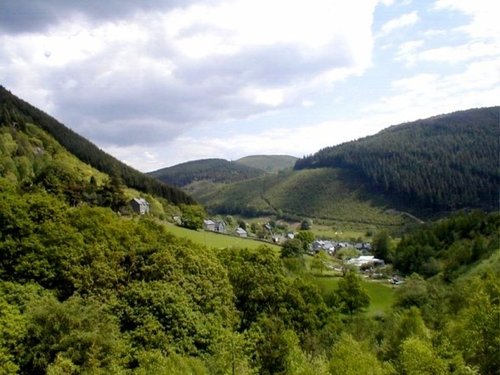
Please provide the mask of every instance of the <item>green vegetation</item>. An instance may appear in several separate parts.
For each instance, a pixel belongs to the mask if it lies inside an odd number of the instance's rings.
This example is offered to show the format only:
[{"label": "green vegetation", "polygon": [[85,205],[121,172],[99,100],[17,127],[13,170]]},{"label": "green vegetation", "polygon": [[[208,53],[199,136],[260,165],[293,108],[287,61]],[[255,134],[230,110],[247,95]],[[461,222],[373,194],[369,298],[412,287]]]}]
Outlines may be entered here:
[{"label": "green vegetation", "polygon": [[310,168],[338,168],[358,174],[371,192],[384,193],[394,206],[422,214],[432,214],[438,212],[474,207],[493,210],[498,208],[498,187],[500,183],[500,175],[498,167],[498,156],[500,133],[499,121],[500,107],[492,107],[458,112],[431,118],[388,128],[375,135],[333,147],[329,147],[297,161],[295,169],[300,170]]},{"label": "green vegetation", "polygon": [[321,169],[283,172],[277,175],[264,176],[229,185],[206,186],[204,191],[193,192],[196,199],[207,207],[210,212],[222,214],[237,214],[248,216],[276,215],[276,216],[300,221],[304,218],[309,218],[332,221],[350,224],[374,225],[398,227],[413,220],[391,211],[387,211],[384,201],[366,191],[363,184],[354,176],[350,176],[338,169],[325,168]]},{"label": "green vegetation", "polygon": [[180,187],[184,187],[198,181],[210,181],[214,183],[230,183],[260,176],[265,173],[258,169],[235,162],[231,162],[223,159],[206,159],[202,160],[192,161],[165,168],[152,172],[147,174],[169,184]]},{"label": "green vegetation", "polygon": [[394,267],[406,275],[415,272],[428,277],[440,274],[447,280],[453,280],[468,270],[470,265],[487,258],[500,248],[500,238],[499,234],[500,222],[500,213],[496,212],[488,214],[480,211],[464,212],[425,226],[414,232],[403,237],[392,256]]},{"label": "green vegetation", "polygon": [[172,225],[167,225],[165,229],[176,236],[187,239],[197,244],[206,246],[210,248],[220,249],[225,248],[241,248],[256,249],[264,245],[264,244],[278,253],[281,248],[278,246],[247,238],[242,238],[230,235],[226,235],[218,233],[214,233],[209,231],[196,231]]},{"label": "green vegetation", "polygon": [[[361,280],[361,285],[362,287],[369,297],[370,303],[367,309],[367,314],[370,316],[376,316],[384,313],[388,313],[392,307],[394,300],[395,288],[381,282]],[[340,277],[318,277],[313,278],[315,284],[319,287],[324,298],[327,299],[337,290],[338,284],[341,279]]]},{"label": "green vegetation", "polygon": [[262,170],[269,173],[276,173],[283,170],[292,169],[296,162],[298,158],[292,156],[286,155],[253,155],[251,156],[247,156],[236,160],[237,163],[245,165],[254,168]]},{"label": "green vegetation", "polygon": [[[257,242],[241,242],[241,248],[214,240],[237,238],[165,225],[157,215],[129,215],[119,207],[130,191],[119,175],[109,176],[79,162],[36,125],[10,122],[0,127],[0,374],[276,374],[497,374],[500,367],[500,250],[498,242],[500,222],[498,213],[464,212],[406,234],[395,248],[391,242],[387,253],[397,269],[411,275],[393,289],[379,283],[363,281],[356,272],[345,267],[338,277],[318,277],[308,269],[305,257],[281,258],[278,250],[265,245],[252,248]],[[183,211],[199,220],[198,206],[175,206],[163,198],[154,198],[165,216]],[[323,254],[309,262],[313,271],[330,276],[329,255]],[[312,237],[308,231],[298,238],[302,247]],[[11,111],[3,112],[3,118],[17,118]]]},{"label": "green vegetation", "polygon": [[112,176],[119,178],[128,186],[146,193],[161,197],[175,204],[194,204],[193,199],[181,190],[166,185],[124,164],[103,151],[86,139],[76,133],[45,113],[16,97],[0,85],[0,125],[8,125],[23,131],[29,123],[35,124],[56,139],[66,149],[83,162],[90,165],[100,171]]}]

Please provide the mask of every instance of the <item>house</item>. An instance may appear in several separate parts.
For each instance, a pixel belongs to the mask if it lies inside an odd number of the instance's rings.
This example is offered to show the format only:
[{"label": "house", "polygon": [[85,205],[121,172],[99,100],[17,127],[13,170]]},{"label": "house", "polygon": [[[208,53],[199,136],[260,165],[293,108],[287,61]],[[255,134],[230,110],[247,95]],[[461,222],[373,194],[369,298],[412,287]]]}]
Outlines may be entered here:
[{"label": "house", "polygon": [[149,213],[150,209],[149,203],[143,198],[133,198],[129,203],[129,204],[134,212],[139,214],[142,215]]},{"label": "house", "polygon": [[209,219],[205,219],[203,222],[203,229],[206,230],[211,231],[215,231],[215,222]]},{"label": "house", "polygon": [[203,228],[208,231],[212,231],[220,233],[226,233],[226,224],[222,221],[214,221],[209,219],[205,219],[203,222]]},{"label": "house", "polygon": [[238,227],[235,232],[239,237],[247,237],[247,232],[243,229],[240,227]]},{"label": "house", "polygon": [[384,261],[380,259],[378,259],[373,256],[361,256],[357,258],[353,258],[347,261],[347,263],[353,265],[357,267],[374,266],[382,266],[384,265]]},{"label": "house", "polygon": [[332,256],[336,249],[336,243],[331,241],[325,240],[315,240],[312,244],[312,252],[315,253],[320,252],[318,251],[323,250]]},{"label": "house", "polygon": [[215,232],[222,233],[226,233],[226,225],[224,221],[216,221],[215,223],[214,230]]}]

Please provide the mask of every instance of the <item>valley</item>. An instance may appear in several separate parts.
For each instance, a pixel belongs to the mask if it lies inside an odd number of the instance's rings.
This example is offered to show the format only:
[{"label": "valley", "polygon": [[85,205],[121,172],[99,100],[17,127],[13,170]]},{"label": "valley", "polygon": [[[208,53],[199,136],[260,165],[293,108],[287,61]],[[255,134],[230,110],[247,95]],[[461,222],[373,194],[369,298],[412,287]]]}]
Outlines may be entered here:
[{"label": "valley", "polygon": [[[492,188],[498,189],[499,171],[493,164],[498,150],[498,107],[466,111],[390,128],[373,137],[319,151],[316,155],[297,160],[280,155],[274,163],[272,155],[243,158],[245,164],[216,159],[189,162],[170,173],[179,186],[168,185],[117,160],[48,115],[0,87],[0,372],[8,374],[245,374],[410,374],[409,368],[425,369],[428,374],[495,374],[500,367],[498,349],[500,306],[500,216]],[[224,228],[227,234],[214,233],[216,220]],[[415,140],[407,156],[408,136]],[[243,237],[233,235],[239,227]],[[138,211],[132,202],[142,205]]]}]

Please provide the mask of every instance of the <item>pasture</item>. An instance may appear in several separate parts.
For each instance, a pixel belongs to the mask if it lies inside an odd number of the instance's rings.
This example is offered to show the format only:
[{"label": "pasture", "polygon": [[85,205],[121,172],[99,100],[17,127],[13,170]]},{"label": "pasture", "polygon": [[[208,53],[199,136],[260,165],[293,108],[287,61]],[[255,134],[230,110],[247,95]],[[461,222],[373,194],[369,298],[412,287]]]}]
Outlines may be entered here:
[{"label": "pasture", "polygon": [[165,225],[166,229],[173,234],[178,237],[186,238],[197,244],[205,245],[210,248],[229,248],[231,247],[255,249],[264,245],[270,247],[278,252],[281,248],[273,244],[256,240],[249,238],[242,238],[234,236],[199,230],[197,231],[184,228],[172,225]]},{"label": "pasture", "polygon": [[[370,298],[370,305],[367,310],[368,315],[372,316],[385,311],[388,311],[393,304],[394,298],[395,287],[392,286],[379,281],[374,281],[362,280],[363,287],[369,296]],[[327,295],[334,292],[340,279],[339,277],[314,277],[313,280],[319,287],[323,295]]]}]

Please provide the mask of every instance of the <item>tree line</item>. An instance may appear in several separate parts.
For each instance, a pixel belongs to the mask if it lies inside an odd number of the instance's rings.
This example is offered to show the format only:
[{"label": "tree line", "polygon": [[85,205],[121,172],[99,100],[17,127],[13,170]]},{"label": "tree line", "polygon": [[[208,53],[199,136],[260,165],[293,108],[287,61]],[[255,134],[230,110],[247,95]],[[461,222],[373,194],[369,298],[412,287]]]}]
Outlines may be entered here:
[{"label": "tree line", "polygon": [[362,313],[368,302],[356,272],[347,272],[332,295],[323,295],[308,274],[289,273],[276,252],[265,247],[256,250],[240,249],[210,249],[173,236],[153,218],[125,219],[107,208],[84,205],[72,207],[46,191],[20,193],[14,185],[1,182],[0,195],[0,369],[3,373],[50,374],[108,373],[121,374],[232,374],[397,374],[495,374],[498,369],[498,320],[500,316],[498,263],[456,279],[424,278],[415,273],[397,290],[394,308],[373,318]]},{"label": "tree line", "polygon": [[387,128],[376,135],[321,150],[315,154],[300,159],[296,162],[295,169],[327,167],[348,169],[363,177],[370,185],[373,191],[384,193],[399,205],[420,213],[431,213],[454,210],[462,208],[482,208],[488,210],[498,209],[498,188],[500,180],[498,152],[500,135],[500,107],[491,107],[458,112]]},{"label": "tree line", "polygon": [[164,168],[148,174],[166,183],[176,186],[182,187],[197,181],[206,180],[217,183],[232,183],[263,175],[266,172],[233,161],[229,161],[222,159],[206,159],[200,160],[192,161],[176,165],[172,167]]},{"label": "tree line", "polygon": [[143,191],[143,192],[160,196],[175,204],[191,204],[195,201],[185,193],[180,190],[167,185],[132,168],[106,153],[89,141],[62,124],[55,119],[24,101],[18,98],[0,85],[0,125],[9,125],[24,130],[28,123],[34,124],[50,134],[64,147],[82,161],[105,173],[121,178],[127,186]]}]

